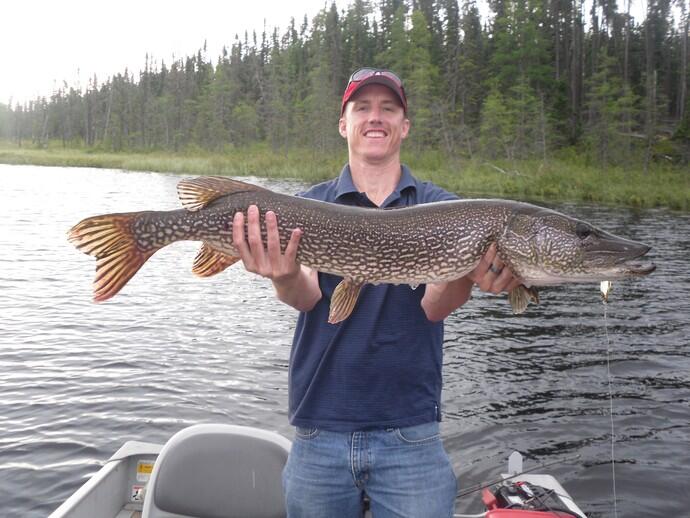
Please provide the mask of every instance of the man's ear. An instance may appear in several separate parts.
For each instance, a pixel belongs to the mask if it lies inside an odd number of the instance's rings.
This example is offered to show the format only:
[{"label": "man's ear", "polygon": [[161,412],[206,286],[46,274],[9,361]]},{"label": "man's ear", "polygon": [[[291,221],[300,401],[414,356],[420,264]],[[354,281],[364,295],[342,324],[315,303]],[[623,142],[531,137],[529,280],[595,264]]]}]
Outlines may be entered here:
[{"label": "man's ear", "polygon": [[338,127],[340,135],[344,138],[347,138],[347,127],[345,119],[345,117],[340,117]]},{"label": "man's ear", "polygon": [[409,133],[411,124],[409,119],[405,118],[403,124],[401,136],[403,139],[407,138],[407,137]]}]

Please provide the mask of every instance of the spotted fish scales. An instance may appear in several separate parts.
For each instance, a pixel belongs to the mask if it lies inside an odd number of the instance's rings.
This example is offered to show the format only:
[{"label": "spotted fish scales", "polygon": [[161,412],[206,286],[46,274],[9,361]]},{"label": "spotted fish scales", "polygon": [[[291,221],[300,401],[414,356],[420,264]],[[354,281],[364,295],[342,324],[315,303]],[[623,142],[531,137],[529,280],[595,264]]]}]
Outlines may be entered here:
[{"label": "spotted fish scales", "polygon": [[455,200],[390,210],[346,206],[285,195],[229,178],[204,177],[180,182],[178,192],[184,208],[173,211],[149,211],[95,216],[84,220],[71,229],[68,238],[77,248],[97,258],[94,299],[102,301],[114,296],[156,251],[174,241],[191,240],[203,242],[192,271],[199,276],[215,275],[240,259],[232,240],[232,218],[239,211],[246,213],[249,205],[257,205],[262,217],[268,210],[276,212],[281,248],[285,249],[293,229],[299,228],[303,231],[296,259],[312,269],[344,277],[332,298],[330,321],[337,324],[353,311],[361,286],[366,283],[421,284],[451,281],[464,276],[474,269],[491,244],[495,242],[500,259],[524,282],[508,296],[515,312],[523,312],[530,300],[538,301],[535,286],[620,279],[650,274],[655,268],[652,263],[635,261],[651,249],[647,245],[612,235],[585,222],[539,206],[507,200]]}]

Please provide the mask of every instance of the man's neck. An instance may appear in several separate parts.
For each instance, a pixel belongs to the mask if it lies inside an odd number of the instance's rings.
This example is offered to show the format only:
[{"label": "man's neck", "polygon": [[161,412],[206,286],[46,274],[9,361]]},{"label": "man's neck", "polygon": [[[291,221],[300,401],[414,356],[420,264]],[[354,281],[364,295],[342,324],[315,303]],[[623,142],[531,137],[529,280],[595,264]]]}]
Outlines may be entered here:
[{"label": "man's neck", "polygon": [[349,164],[353,182],[359,192],[364,192],[371,201],[378,206],[381,206],[388,197],[396,188],[400,180],[401,174],[401,166],[400,162],[397,158],[385,163],[374,164],[369,162],[357,160],[350,157]]}]

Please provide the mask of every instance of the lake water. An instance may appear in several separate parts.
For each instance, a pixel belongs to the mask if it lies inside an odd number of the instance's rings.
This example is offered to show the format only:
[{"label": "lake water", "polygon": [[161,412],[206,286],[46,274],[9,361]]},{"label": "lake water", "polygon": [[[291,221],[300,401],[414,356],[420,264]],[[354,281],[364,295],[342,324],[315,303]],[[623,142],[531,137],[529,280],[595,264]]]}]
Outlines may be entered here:
[{"label": "lake water", "polygon": [[[0,165],[0,502],[0,516],[44,517],[88,478],[127,439],[163,442],[182,427],[204,421],[260,426],[292,437],[287,418],[287,361],[296,312],[274,301],[271,285],[236,266],[211,279],[196,279],[190,271],[198,243],[177,243],[157,253],[115,298],[101,305],[90,302],[94,260],[76,251],[66,240],[66,231],[82,218],[99,213],[178,208],[175,175],[87,169]],[[618,517],[690,516],[690,215],[660,210],[638,211],[570,204],[554,207],[617,233],[652,244],[658,269],[650,278],[615,284],[605,320],[597,284],[543,289],[542,304],[514,317],[505,298],[479,294],[447,320],[444,362],[443,436],[463,488],[498,477],[513,449],[526,455],[526,467],[579,454],[578,460],[548,467],[591,517],[613,516],[607,346],[610,350]],[[273,189],[291,193],[303,187],[299,183],[251,179]],[[458,512],[480,512],[478,493],[458,503]]]}]

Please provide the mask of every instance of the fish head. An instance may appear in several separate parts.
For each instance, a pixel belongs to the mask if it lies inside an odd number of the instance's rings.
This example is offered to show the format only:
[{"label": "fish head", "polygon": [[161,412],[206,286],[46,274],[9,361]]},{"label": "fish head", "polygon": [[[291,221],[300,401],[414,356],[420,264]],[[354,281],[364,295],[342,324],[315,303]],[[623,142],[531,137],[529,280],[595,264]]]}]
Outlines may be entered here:
[{"label": "fish head", "polygon": [[640,259],[652,249],[649,245],[611,234],[588,223],[551,210],[531,206],[527,209],[517,212],[509,220],[503,235],[498,241],[499,254],[516,275],[522,278],[527,286],[536,286],[583,282],[596,282],[648,275],[656,269],[654,263]]}]

